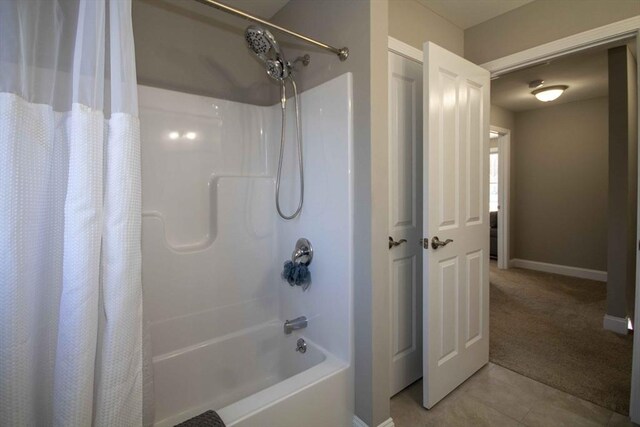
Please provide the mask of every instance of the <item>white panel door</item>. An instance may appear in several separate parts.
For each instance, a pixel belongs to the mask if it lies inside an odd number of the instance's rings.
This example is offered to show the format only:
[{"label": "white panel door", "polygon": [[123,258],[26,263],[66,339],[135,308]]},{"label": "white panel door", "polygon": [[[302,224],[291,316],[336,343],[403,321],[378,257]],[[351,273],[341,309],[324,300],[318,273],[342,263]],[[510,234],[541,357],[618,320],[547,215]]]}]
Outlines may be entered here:
[{"label": "white panel door", "polygon": [[424,48],[424,190],[423,194],[424,210],[425,244],[423,249],[424,281],[423,312],[424,346],[423,370],[425,374],[423,404],[429,409],[488,362],[489,350],[489,208],[488,204],[489,152],[489,72],[432,43],[425,43]]},{"label": "white panel door", "polygon": [[422,65],[395,53],[389,51],[389,237],[398,244],[389,248],[391,335],[391,396],[422,377],[422,258],[420,240],[422,234]]}]

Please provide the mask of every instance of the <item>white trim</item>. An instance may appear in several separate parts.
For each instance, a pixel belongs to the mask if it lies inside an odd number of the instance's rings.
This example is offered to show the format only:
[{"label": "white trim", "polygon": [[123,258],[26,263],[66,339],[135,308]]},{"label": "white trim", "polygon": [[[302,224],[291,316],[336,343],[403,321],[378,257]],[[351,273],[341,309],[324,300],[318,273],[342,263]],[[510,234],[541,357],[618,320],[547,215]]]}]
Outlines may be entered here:
[{"label": "white trim", "polygon": [[618,334],[624,335],[628,334],[628,318],[622,318],[605,314],[603,322],[603,328],[614,332]]},{"label": "white trim", "polygon": [[521,268],[569,276],[605,282],[607,281],[607,271],[602,271],[589,269],[562,265],[541,262],[521,259],[511,259],[510,264],[513,267]]},{"label": "white trim", "polygon": [[[354,413],[352,426],[355,427],[368,427],[368,425],[358,417],[357,417]],[[388,418],[388,419],[379,425],[378,427],[393,427],[395,426],[393,421],[392,418]]]},{"label": "white trim", "polygon": [[356,415],[354,413],[352,426],[355,427],[367,427],[369,426]]},{"label": "white trim", "polygon": [[485,69],[489,70],[494,77],[547,60],[624,39],[634,37],[640,28],[640,15],[586,31],[541,45],[494,60],[480,65]]},{"label": "white trim", "polygon": [[388,50],[400,55],[408,59],[412,60],[421,64],[423,63],[423,52],[420,50],[412,46],[390,36],[388,38]]},{"label": "white trim", "polygon": [[499,204],[500,208],[498,212],[498,259],[497,264],[499,269],[508,269],[510,256],[509,245],[509,238],[510,184],[510,130],[495,126],[490,126],[490,130],[497,132],[501,135],[498,138],[499,168]]}]

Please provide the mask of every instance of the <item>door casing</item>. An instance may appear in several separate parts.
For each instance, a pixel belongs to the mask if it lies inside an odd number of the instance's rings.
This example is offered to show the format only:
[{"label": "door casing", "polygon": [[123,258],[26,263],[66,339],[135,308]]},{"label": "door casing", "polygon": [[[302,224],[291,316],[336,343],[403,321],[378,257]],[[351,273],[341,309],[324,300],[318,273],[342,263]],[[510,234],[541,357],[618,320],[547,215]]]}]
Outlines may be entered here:
[{"label": "door casing", "polygon": [[498,223],[498,256],[497,267],[500,269],[508,269],[510,266],[510,252],[509,248],[510,236],[509,232],[510,214],[510,176],[511,130],[495,126],[490,126],[490,130],[499,133],[498,141],[499,165],[499,200]]}]

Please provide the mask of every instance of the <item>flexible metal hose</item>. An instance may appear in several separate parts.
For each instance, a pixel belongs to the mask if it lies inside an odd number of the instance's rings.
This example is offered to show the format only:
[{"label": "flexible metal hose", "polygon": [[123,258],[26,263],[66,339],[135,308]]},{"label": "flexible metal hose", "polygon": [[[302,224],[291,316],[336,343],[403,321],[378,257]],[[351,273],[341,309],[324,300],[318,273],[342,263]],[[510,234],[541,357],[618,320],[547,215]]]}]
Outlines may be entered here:
[{"label": "flexible metal hose", "polygon": [[303,206],[304,198],[304,180],[303,161],[302,142],[298,95],[296,84],[293,78],[289,77],[294,93],[294,97],[296,121],[296,131],[298,154],[298,159],[300,182],[300,194],[298,206],[293,214],[287,215],[282,212],[279,199],[281,177],[284,151],[285,142],[286,120],[286,84],[285,79],[281,80],[281,97],[282,119],[281,139],[278,168],[277,172],[275,201],[278,214],[285,220],[290,220],[298,216]]}]

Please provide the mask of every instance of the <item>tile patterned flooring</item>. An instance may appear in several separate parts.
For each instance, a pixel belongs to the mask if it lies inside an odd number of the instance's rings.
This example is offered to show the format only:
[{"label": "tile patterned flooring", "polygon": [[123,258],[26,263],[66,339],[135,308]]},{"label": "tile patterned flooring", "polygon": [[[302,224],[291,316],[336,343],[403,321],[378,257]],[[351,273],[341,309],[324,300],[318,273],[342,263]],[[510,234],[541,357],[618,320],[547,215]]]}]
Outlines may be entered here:
[{"label": "tile patterned flooring", "polygon": [[396,427],[425,427],[429,426],[448,427],[485,426],[500,427],[504,426],[549,427],[559,426],[594,427],[626,427],[637,426],[629,421],[627,417],[555,389],[497,365],[489,363],[430,410],[422,408],[422,380],[411,385],[391,399],[391,415]]}]

